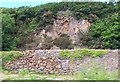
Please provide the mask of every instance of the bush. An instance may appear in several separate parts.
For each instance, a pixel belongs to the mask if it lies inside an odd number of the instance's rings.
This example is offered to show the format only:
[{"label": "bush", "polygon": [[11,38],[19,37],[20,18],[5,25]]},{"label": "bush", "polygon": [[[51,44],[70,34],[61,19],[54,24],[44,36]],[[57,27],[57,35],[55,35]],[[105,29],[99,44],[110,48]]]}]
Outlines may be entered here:
[{"label": "bush", "polygon": [[51,37],[47,36],[45,36],[45,40],[42,44],[42,49],[50,49],[53,45],[53,41]]},{"label": "bush", "polygon": [[54,39],[54,41],[53,42],[55,46],[56,44],[56,46],[61,48],[59,49],[72,49],[73,47],[71,42],[73,42],[68,38],[70,37],[66,34],[62,34],[59,38]]},{"label": "bush", "polygon": [[[117,14],[112,14],[114,15],[111,15],[107,18],[105,18],[101,20],[97,20],[96,22],[91,28],[89,32],[89,36],[93,37],[88,41],[87,42],[88,47],[91,48],[96,48],[111,49],[119,49],[120,47],[120,42],[119,44],[120,39],[119,35],[120,37],[119,29],[120,31],[120,28],[118,26],[118,18]],[[90,44],[92,45],[89,45]]]}]

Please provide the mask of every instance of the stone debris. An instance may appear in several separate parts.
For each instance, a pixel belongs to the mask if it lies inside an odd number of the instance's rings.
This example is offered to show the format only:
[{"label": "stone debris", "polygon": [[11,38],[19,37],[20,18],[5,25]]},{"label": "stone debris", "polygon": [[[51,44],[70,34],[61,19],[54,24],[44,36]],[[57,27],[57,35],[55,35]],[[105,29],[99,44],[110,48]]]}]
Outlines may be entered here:
[{"label": "stone debris", "polygon": [[[65,59],[66,58],[61,58],[59,55],[59,54],[61,50],[32,50],[28,51],[24,51],[24,57],[18,59],[11,62],[6,63],[5,66],[8,69],[12,71],[16,71],[14,72],[16,73],[20,72],[18,71],[22,69],[27,69],[32,72],[40,73],[45,74],[73,74],[78,71],[83,70],[83,68],[81,67],[87,66],[87,68],[93,67],[95,64],[100,66],[104,69],[105,68],[106,70],[113,71],[117,69],[118,69],[118,52],[117,50],[111,51],[110,50],[108,54],[107,54],[102,57],[93,58],[91,57],[86,57],[81,60],[79,60],[71,61],[71,60],[67,58]],[[71,52],[75,50],[70,50]]]},{"label": "stone debris", "polygon": [[29,71],[33,71],[37,73],[50,74],[64,74],[62,73],[67,74],[73,73],[73,69],[71,68],[70,67],[70,63],[69,61],[64,59],[64,60],[57,58],[59,57],[53,57],[55,56],[51,57],[44,56],[42,57],[38,55],[36,55],[32,54],[34,55],[29,55],[28,57],[28,55],[24,57],[12,62],[8,62],[5,66],[6,68],[13,71],[17,71],[17,72],[22,69],[28,69]]}]

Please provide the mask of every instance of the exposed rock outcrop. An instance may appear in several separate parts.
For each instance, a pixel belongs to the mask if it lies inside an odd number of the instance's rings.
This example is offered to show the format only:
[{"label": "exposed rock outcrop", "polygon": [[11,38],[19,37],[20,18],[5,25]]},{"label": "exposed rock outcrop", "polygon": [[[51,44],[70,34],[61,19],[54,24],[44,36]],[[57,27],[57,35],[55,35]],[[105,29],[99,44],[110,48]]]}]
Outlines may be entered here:
[{"label": "exposed rock outcrop", "polygon": [[[42,45],[44,42],[49,43],[51,42],[46,42],[46,37],[50,37],[54,40],[55,38],[59,38],[60,36],[60,35],[64,34],[68,35],[71,40],[72,40],[72,44],[79,43],[79,38],[81,35],[82,34],[86,34],[88,32],[91,25],[88,21],[88,20],[83,19],[79,20],[77,20],[72,16],[72,12],[68,10],[66,11],[59,11],[57,15],[57,17],[54,21],[53,25],[47,27],[52,29],[47,30],[45,29],[44,29],[40,31],[36,34],[34,36],[35,43],[38,43],[38,47],[37,45],[36,49],[42,49]],[[53,46],[52,49],[54,48]],[[47,45],[49,45],[48,43]],[[80,32],[82,33],[79,33]]]}]

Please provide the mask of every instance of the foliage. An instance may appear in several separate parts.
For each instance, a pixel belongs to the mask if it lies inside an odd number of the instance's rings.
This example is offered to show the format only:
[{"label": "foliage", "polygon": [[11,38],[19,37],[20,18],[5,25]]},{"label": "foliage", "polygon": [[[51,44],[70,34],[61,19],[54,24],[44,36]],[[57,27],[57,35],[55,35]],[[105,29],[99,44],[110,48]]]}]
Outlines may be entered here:
[{"label": "foliage", "polygon": [[45,40],[42,44],[42,49],[50,49],[53,45],[53,41],[51,37],[46,36],[45,39]]},{"label": "foliage", "polygon": [[17,31],[16,26],[15,28],[15,23],[14,19],[9,16],[11,15],[3,14],[3,18],[4,20],[2,22],[2,48],[6,50],[16,49],[17,45],[19,41],[18,37],[15,36],[17,35],[15,35]]},{"label": "foliage", "polygon": [[80,49],[76,50],[73,50],[75,51],[71,52],[68,50],[64,50],[60,52],[60,56],[64,58],[68,58],[75,59],[82,58],[87,56],[94,57],[100,57],[108,53],[108,51],[106,50],[96,50],[86,49],[78,50]]},{"label": "foliage", "polygon": [[89,35],[92,37],[88,39],[90,40],[87,40],[86,44],[89,45],[90,48],[104,48],[108,49],[106,48],[115,49],[117,48],[118,50],[120,47],[120,42],[119,44],[120,38],[120,32],[119,34],[120,28],[118,26],[118,18],[117,14],[114,14],[110,16],[110,17],[102,19],[103,20],[97,20],[96,22],[91,28],[89,32]]},{"label": "foliage", "polygon": [[20,51],[2,51],[0,52],[2,55],[2,59],[3,65],[8,62],[11,61],[15,60],[23,56],[22,52]]},{"label": "foliage", "polygon": [[[71,15],[77,19],[77,20],[84,19],[88,20],[89,22],[93,24],[90,31],[89,38],[87,39],[83,39],[85,40],[81,42],[87,41],[83,44],[87,45],[90,48],[106,48],[115,49],[120,48],[119,37],[120,33],[118,33],[120,29],[119,30],[118,23],[117,15],[118,11],[118,7],[117,9],[118,4],[114,5],[111,3],[108,4],[103,2],[88,2],[90,3],[84,2],[83,3],[77,2],[62,2],[58,3],[49,3],[42,5],[41,5],[34,7],[25,6],[17,8],[2,8],[1,7],[3,16],[2,19],[3,19],[2,24],[3,29],[2,30],[2,50],[17,50],[21,48],[28,43],[33,42],[30,33],[36,33],[39,29],[39,33],[42,29],[45,29],[47,31],[51,30],[53,28],[51,28],[55,19],[57,18],[57,12],[60,11],[64,11],[68,10],[72,12],[70,13],[67,14],[70,15]],[[57,43],[58,46],[63,45],[65,44],[63,44]],[[63,47],[61,48],[69,48],[67,47],[61,46]],[[64,41],[66,40],[64,37]],[[63,38],[61,39],[60,37],[61,41]]]},{"label": "foliage", "polygon": [[60,49],[69,49],[73,48],[71,41],[72,42],[71,40],[70,40],[68,35],[66,34],[62,34],[59,38],[55,38],[53,42],[55,46],[56,45],[58,47],[60,47]]}]

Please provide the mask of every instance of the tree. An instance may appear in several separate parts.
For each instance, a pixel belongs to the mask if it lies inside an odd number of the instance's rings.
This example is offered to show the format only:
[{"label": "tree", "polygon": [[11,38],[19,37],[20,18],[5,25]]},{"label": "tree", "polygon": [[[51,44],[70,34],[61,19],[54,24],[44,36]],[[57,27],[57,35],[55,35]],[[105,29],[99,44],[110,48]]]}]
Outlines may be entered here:
[{"label": "tree", "polygon": [[92,39],[88,41],[88,44],[92,44],[88,47],[95,48],[105,48],[109,49],[107,48],[114,49],[119,49],[120,47],[120,42],[119,44],[120,38],[120,32],[119,34],[120,28],[118,26],[118,17],[116,13],[112,15],[111,15],[107,18],[105,18],[101,20],[97,20],[97,21],[91,28],[89,34],[92,38],[90,38]]},{"label": "tree", "polygon": [[5,14],[3,14],[2,28],[2,50],[11,50],[16,48],[18,42],[18,38],[16,36],[17,31],[16,33],[16,31],[15,22],[13,18],[10,17],[12,16]]}]

